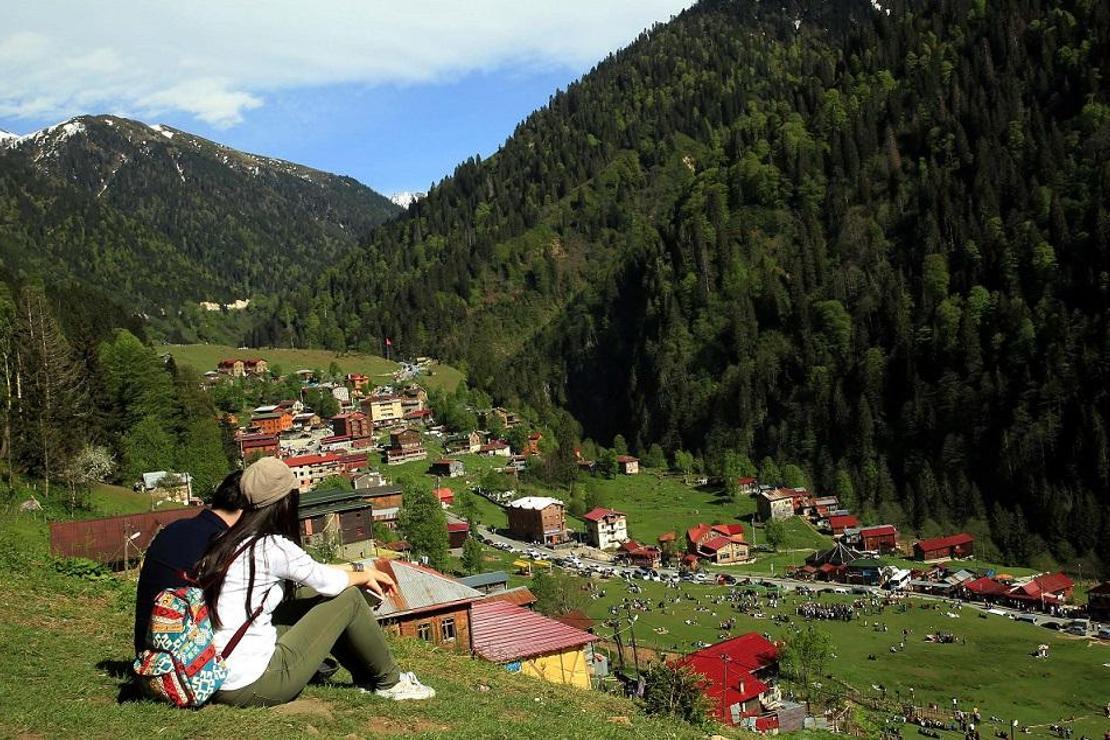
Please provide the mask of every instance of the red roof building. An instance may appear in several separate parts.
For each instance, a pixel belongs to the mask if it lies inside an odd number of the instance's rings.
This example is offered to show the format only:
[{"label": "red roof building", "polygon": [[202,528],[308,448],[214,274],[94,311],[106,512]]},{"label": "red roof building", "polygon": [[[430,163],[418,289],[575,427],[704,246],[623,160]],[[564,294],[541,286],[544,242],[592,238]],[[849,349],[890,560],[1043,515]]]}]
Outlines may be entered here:
[{"label": "red roof building", "polygon": [[962,583],[960,588],[967,593],[970,598],[978,600],[993,601],[1006,597],[1010,590],[1010,587],[991,578],[987,577],[981,577]]},{"label": "red roof building", "polygon": [[250,459],[252,461],[258,458],[268,456],[278,456],[280,448],[279,436],[270,434],[245,434],[238,438],[241,455],[244,460]]},{"label": "red roof building", "polygon": [[709,559],[720,564],[746,561],[750,554],[750,547],[744,538],[744,529],[742,524],[716,524],[710,525],[702,523],[688,529],[686,535],[688,553],[703,558]]},{"label": "red roof building", "polygon": [[621,544],[618,549],[617,556],[626,560],[629,564],[641,567],[654,568],[658,567],[661,563],[662,554],[659,548],[644,545],[633,539],[629,539]]},{"label": "red roof building", "polygon": [[944,537],[921,540],[913,545],[915,559],[924,561],[973,556],[974,550],[974,537],[966,532]]},{"label": "red roof building", "polygon": [[542,678],[552,682],[589,687],[589,664],[585,648],[597,639],[592,635],[506,601],[485,599],[472,604],[472,636],[474,653],[491,662],[507,665],[509,669]]},{"label": "red roof building", "polygon": [[462,522],[448,522],[447,527],[449,543],[450,547],[455,548],[462,547],[469,533],[469,523],[464,521]]},{"label": "red roof building", "polygon": [[858,518],[852,515],[834,515],[828,517],[829,527],[833,535],[841,535],[846,528],[858,528],[860,525]]},{"label": "red roof building", "polygon": [[447,507],[445,506],[453,505],[455,499],[455,495],[452,489],[445,487],[436,488],[434,492],[438,498],[442,506]]},{"label": "red roof building", "polygon": [[618,469],[620,473],[628,475],[634,475],[639,473],[639,466],[640,462],[638,458],[628,455],[617,455]]},{"label": "red roof building", "polygon": [[1065,574],[1061,572],[1039,575],[1022,584],[1014,586],[1009,593],[1010,598],[1026,602],[1034,602],[1044,604],[1057,604],[1064,603],[1072,597],[1074,586],[1074,582]]},{"label": "red roof building", "polygon": [[331,418],[332,427],[335,435],[348,437],[352,439],[370,437],[373,432],[373,424],[365,414],[359,411],[342,413]]},{"label": "red roof building", "polygon": [[706,678],[703,693],[710,702],[712,715],[723,724],[736,725],[746,718],[764,715],[763,703],[771,689],[768,684],[778,673],[778,648],[757,633],[752,632],[727,640],[689,654],[678,661],[678,665],[684,666]]},{"label": "red roof building", "polygon": [[627,519],[624,513],[606,508],[598,507],[582,516],[586,526],[587,541],[593,546],[603,550],[617,547],[629,539],[627,531]]},{"label": "red roof building", "polygon": [[892,524],[861,528],[859,532],[860,547],[868,551],[888,552],[897,549],[897,530]]}]

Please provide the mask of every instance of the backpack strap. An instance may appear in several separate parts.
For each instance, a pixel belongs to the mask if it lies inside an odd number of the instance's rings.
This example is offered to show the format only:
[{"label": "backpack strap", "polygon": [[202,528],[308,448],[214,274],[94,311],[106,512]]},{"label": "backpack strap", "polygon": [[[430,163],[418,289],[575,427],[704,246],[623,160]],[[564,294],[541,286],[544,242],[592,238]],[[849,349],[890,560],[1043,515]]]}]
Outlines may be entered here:
[{"label": "backpack strap", "polygon": [[275,586],[280,585],[280,581],[269,588],[265,593],[261,602],[252,612],[244,623],[238,628],[221,653],[221,657],[225,660],[227,659],[245,635],[250,626],[264,610],[264,606],[269,594]]}]

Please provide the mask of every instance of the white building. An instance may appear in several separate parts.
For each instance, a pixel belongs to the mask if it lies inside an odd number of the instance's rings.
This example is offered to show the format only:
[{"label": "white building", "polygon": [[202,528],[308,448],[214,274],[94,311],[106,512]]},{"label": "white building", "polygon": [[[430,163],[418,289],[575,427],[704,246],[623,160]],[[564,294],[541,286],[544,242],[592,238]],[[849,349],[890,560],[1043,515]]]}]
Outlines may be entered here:
[{"label": "white building", "polygon": [[620,512],[603,508],[596,508],[583,516],[587,530],[587,537],[590,544],[601,549],[616,548],[628,540],[626,515]]}]

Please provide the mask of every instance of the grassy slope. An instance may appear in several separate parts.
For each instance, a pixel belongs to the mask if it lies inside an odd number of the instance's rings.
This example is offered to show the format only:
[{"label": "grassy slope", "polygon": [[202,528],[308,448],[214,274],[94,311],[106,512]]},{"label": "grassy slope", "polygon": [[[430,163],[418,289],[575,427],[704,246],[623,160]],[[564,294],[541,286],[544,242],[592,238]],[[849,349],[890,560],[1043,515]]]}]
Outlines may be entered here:
[{"label": "grassy slope", "polygon": [[[819,623],[833,638],[837,658],[829,667],[832,675],[873,696],[872,684],[886,686],[890,696],[908,696],[909,687],[914,687],[918,701],[934,701],[945,707],[955,695],[966,707],[979,706],[984,714],[1018,719],[1024,724],[1046,724],[1073,715],[1089,718],[1075,724],[1075,736],[1099,734],[1110,726],[1101,716],[1110,669],[1102,665],[1110,660],[1110,645],[1100,644],[1000,617],[979,618],[971,608],[960,609],[958,619],[947,618],[944,610],[914,608],[901,615],[888,608],[882,615],[867,616],[864,621]],[[726,593],[725,588],[684,585],[679,590],[667,589],[661,584],[638,582],[644,592],[637,597],[652,603],[653,612],[640,613],[635,632],[639,644],[684,652],[691,650],[695,641],[717,642],[720,621],[734,616],[738,621],[732,635],[753,631],[769,633],[772,639],[781,639],[790,634],[791,626],[741,615],[728,606],[712,604],[711,597]],[[599,584],[606,596],[588,602],[587,612],[596,619],[609,619],[608,609],[629,596],[623,583],[610,580]],[[940,645],[923,642],[924,634],[942,629],[967,639],[967,644]],[[809,597],[788,596],[778,610],[764,609],[768,616],[776,611],[792,615],[796,602]],[[1041,642],[1050,644],[1050,659],[1036,661],[1027,654]],[[903,653],[891,654],[888,649],[899,641],[902,628],[913,630]],[[888,632],[877,632],[867,624],[876,620],[887,624]],[[679,604],[667,603],[662,614],[657,606],[660,601],[680,597]],[[853,597],[829,596],[822,601],[850,601]],[[600,624],[596,632],[605,636],[613,630]],[[652,631],[659,626],[669,630],[665,636]],[[878,660],[866,659],[872,653]],[[687,599],[688,594],[701,601]]]},{"label": "grassy slope", "polygon": [[[172,354],[177,362],[191,366],[200,372],[215,369],[219,360],[234,357],[261,356],[271,364],[280,364],[285,372],[291,372],[302,368],[326,370],[334,360],[345,373],[359,372],[370,376],[374,382],[381,383],[389,382],[393,372],[399,368],[399,364],[379,356],[354,353],[339,354],[325,350],[268,348],[241,350],[231,346],[212,344],[192,344],[188,345],[166,345],[164,349]],[[442,389],[452,391],[463,378],[463,373],[449,366],[438,364],[433,367],[433,374],[420,377],[420,383],[431,389]]]},{"label": "grassy slope", "polygon": [[[0,514],[0,564],[5,571],[4,588],[0,590],[0,652],[5,680],[0,683],[0,737],[222,737],[303,736],[311,734],[339,737],[423,736],[428,737],[548,737],[555,735],[570,737],[704,737],[690,726],[645,717],[625,699],[553,685],[509,673],[487,663],[444,652],[412,640],[394,640],[394,649],[405,668],[413,670],[440,693],[436,700],[418,705],[388,703],[356,694],[342,683],[309,688],[298,703],[284,709],[242,710],[216,706],[189,713],[153,703],[117,703],[118,676],[128,659],[134,584],[121,578],[83,579],[54,571],[48,553],[43,519],[7,511]],[[117,502],[108,501],[102,513],[118,512]]]}]

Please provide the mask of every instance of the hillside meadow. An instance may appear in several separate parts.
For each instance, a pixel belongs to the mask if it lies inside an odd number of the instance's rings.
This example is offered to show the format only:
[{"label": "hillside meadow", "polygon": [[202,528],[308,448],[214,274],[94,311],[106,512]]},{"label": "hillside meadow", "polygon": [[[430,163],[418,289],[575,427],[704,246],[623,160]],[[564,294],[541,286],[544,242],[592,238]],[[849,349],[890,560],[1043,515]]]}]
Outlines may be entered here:
[{"label": "hillside meadow", "polygon": [[[202,373],[216,368],[218,361],[227,358],[261,357],[272,366],[280,366],[283,372],[293,372],[300,369],[317,369],[326,371],[334,361],[344,373],[360,373],[368,375],[375,384],[387,384],[392,382],[392,374],[401,367],[399,363],[374,355],[358,353],[338,353],[331,350],[279,348],[272,347],[258,348],[237,348],[229,345],[211,344],[166,344],[159,350],[170,353],[178,363],[189,366]],[[427,388],[453,391],[464,378],[463,373],[453,367],[436,363],[428,374],[419,377],[418,382]]]}]

